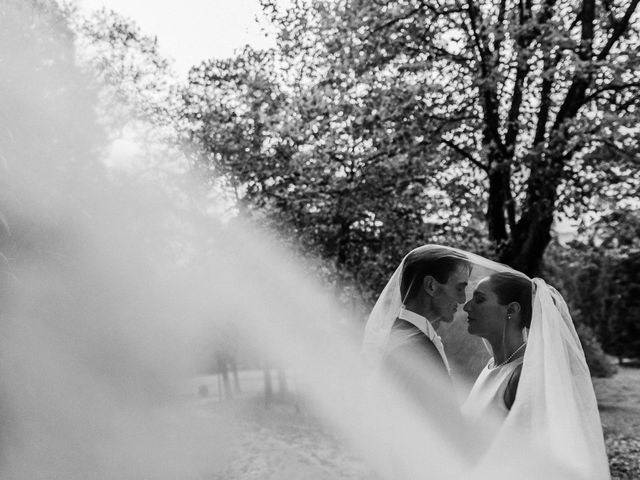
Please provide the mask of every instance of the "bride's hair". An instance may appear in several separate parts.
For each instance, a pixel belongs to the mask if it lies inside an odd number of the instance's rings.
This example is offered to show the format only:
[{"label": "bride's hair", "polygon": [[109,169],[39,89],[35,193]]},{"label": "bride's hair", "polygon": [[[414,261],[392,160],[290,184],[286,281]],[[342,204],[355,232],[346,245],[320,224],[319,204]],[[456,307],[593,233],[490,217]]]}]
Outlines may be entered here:
[{"label": "bride's hair", "polygon": [[501,272],[490,275],[489,279],[491,288],[496,295],[500,305],[506,305],[512,302],[516,302],[520,304],[521,310],[521,327],[529,328],[531,323],[532,311],[532,281],[523,275],[509,272]]},{"label": "bride's hair", "polygon": [[450,274],[454,272],[457,268],[465,268],[471,271],[471,266],[467,258],[461,254],[443,247],[439,251],[436,247],[432,247],[427,251],[423,250],[419,248],[409,253],[405,259],[400,285],[400,292],[403,303],[408,299],[412,298],[420,291],[423,279],[428,275],[434,277],[437,282],[444,283],[448,281]]}]

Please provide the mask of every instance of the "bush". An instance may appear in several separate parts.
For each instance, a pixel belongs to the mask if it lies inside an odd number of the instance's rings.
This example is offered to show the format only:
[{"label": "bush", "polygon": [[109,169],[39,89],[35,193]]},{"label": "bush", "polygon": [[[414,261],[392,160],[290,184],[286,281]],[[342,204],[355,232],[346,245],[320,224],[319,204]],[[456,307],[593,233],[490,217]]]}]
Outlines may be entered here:
[{"label": "bush", "polygon": [[627,358],[632,359],[640,358],[640,325],[636,320],[640,314],[640,254],[637,250],[596,247],[575,242],[570,249],[553,243],[547,251],[546,262],[546,274],[550,279],[551,283],[561,291],[568,303],[584,347],[588,362],[594,376],[607,375],[611,364],[605,357],[603,352],[616,357],[620,360]]},{"label": "bush", "polygon": [[586,325],[578,321],[576,324],[576,329],[582,345],[585,354],[586,360],[588,366],[592,377],[609,377],[617,372],[617,366],[611,362],[602,349],[592,329]]}]

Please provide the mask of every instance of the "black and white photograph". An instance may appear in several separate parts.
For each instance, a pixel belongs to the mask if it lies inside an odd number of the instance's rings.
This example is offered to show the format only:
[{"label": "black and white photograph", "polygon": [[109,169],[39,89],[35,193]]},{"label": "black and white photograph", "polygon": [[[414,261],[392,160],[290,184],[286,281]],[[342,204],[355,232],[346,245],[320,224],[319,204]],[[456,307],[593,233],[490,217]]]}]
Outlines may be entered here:
[{"label": "black and white photograph", "polygon": [[17,480],[640,480],[640,0],[0,0],[0,479]]}]

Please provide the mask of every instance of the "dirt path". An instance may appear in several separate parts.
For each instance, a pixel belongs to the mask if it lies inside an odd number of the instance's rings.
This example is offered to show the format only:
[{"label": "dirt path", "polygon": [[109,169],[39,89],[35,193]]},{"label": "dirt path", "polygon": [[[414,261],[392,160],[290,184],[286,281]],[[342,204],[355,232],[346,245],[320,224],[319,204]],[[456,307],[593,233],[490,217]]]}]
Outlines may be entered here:
[{"label": "dirt path", "polygon": [[294,479],[317,480],[368,480],[373,477],[360,460],[351,456],[343,444],[325,430],[311,417],[296,411],[293,405],[274,405],[268,409],[264,409],[259,402],[246,402],[239,428],[240,435],[234,439],[233,454],[225,469],[206,480],[271,480]]},{"label": "dirt path", "polygon": [[[303,413],[305,408],[298,410],[293,404],[275,405],[268,409],[263,407],[259,399],[241,401],[236,406],[243,405],[237,430],[238,434],[234,439],[233,453],[224,471],[205,478],[209,480],[277,480],[285,478],[302,478],[310,480],[363,480],[373,478],[361,462],[347,452],[343,444],[309,415]],[[593,380],[601,414],[613,480],[640,480],[640,368],[621,368],[613,378]],[[224,406],[214,402],[207,406],[203,405],[203,409],[218,408]]]}]

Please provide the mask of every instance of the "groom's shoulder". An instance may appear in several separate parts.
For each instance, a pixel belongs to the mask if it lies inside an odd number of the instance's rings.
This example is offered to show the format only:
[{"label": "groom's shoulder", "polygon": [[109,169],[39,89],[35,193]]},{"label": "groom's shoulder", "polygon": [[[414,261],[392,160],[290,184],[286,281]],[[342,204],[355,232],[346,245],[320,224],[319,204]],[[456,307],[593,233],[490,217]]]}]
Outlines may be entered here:
[{"label": "groom's shoulder", "polygon": [[390,344],[386,359],[386,364],[397,373],[400,371],[407,371],[422,370],[426,362],[429,363],[444,366],[442,359],[437,349],[431,340],[418,328],[409,322],[398,318],[393,324],[390,339]]},{"label": "groom's shoulder", "polygon": [[392,329],[391,336],[397,335],[404,339],[403,344],[407,347],[420,347],[430,349],[435,348],[435,347],[429,338],[417,327],[411,323],[398,317],[392,325]]}]

